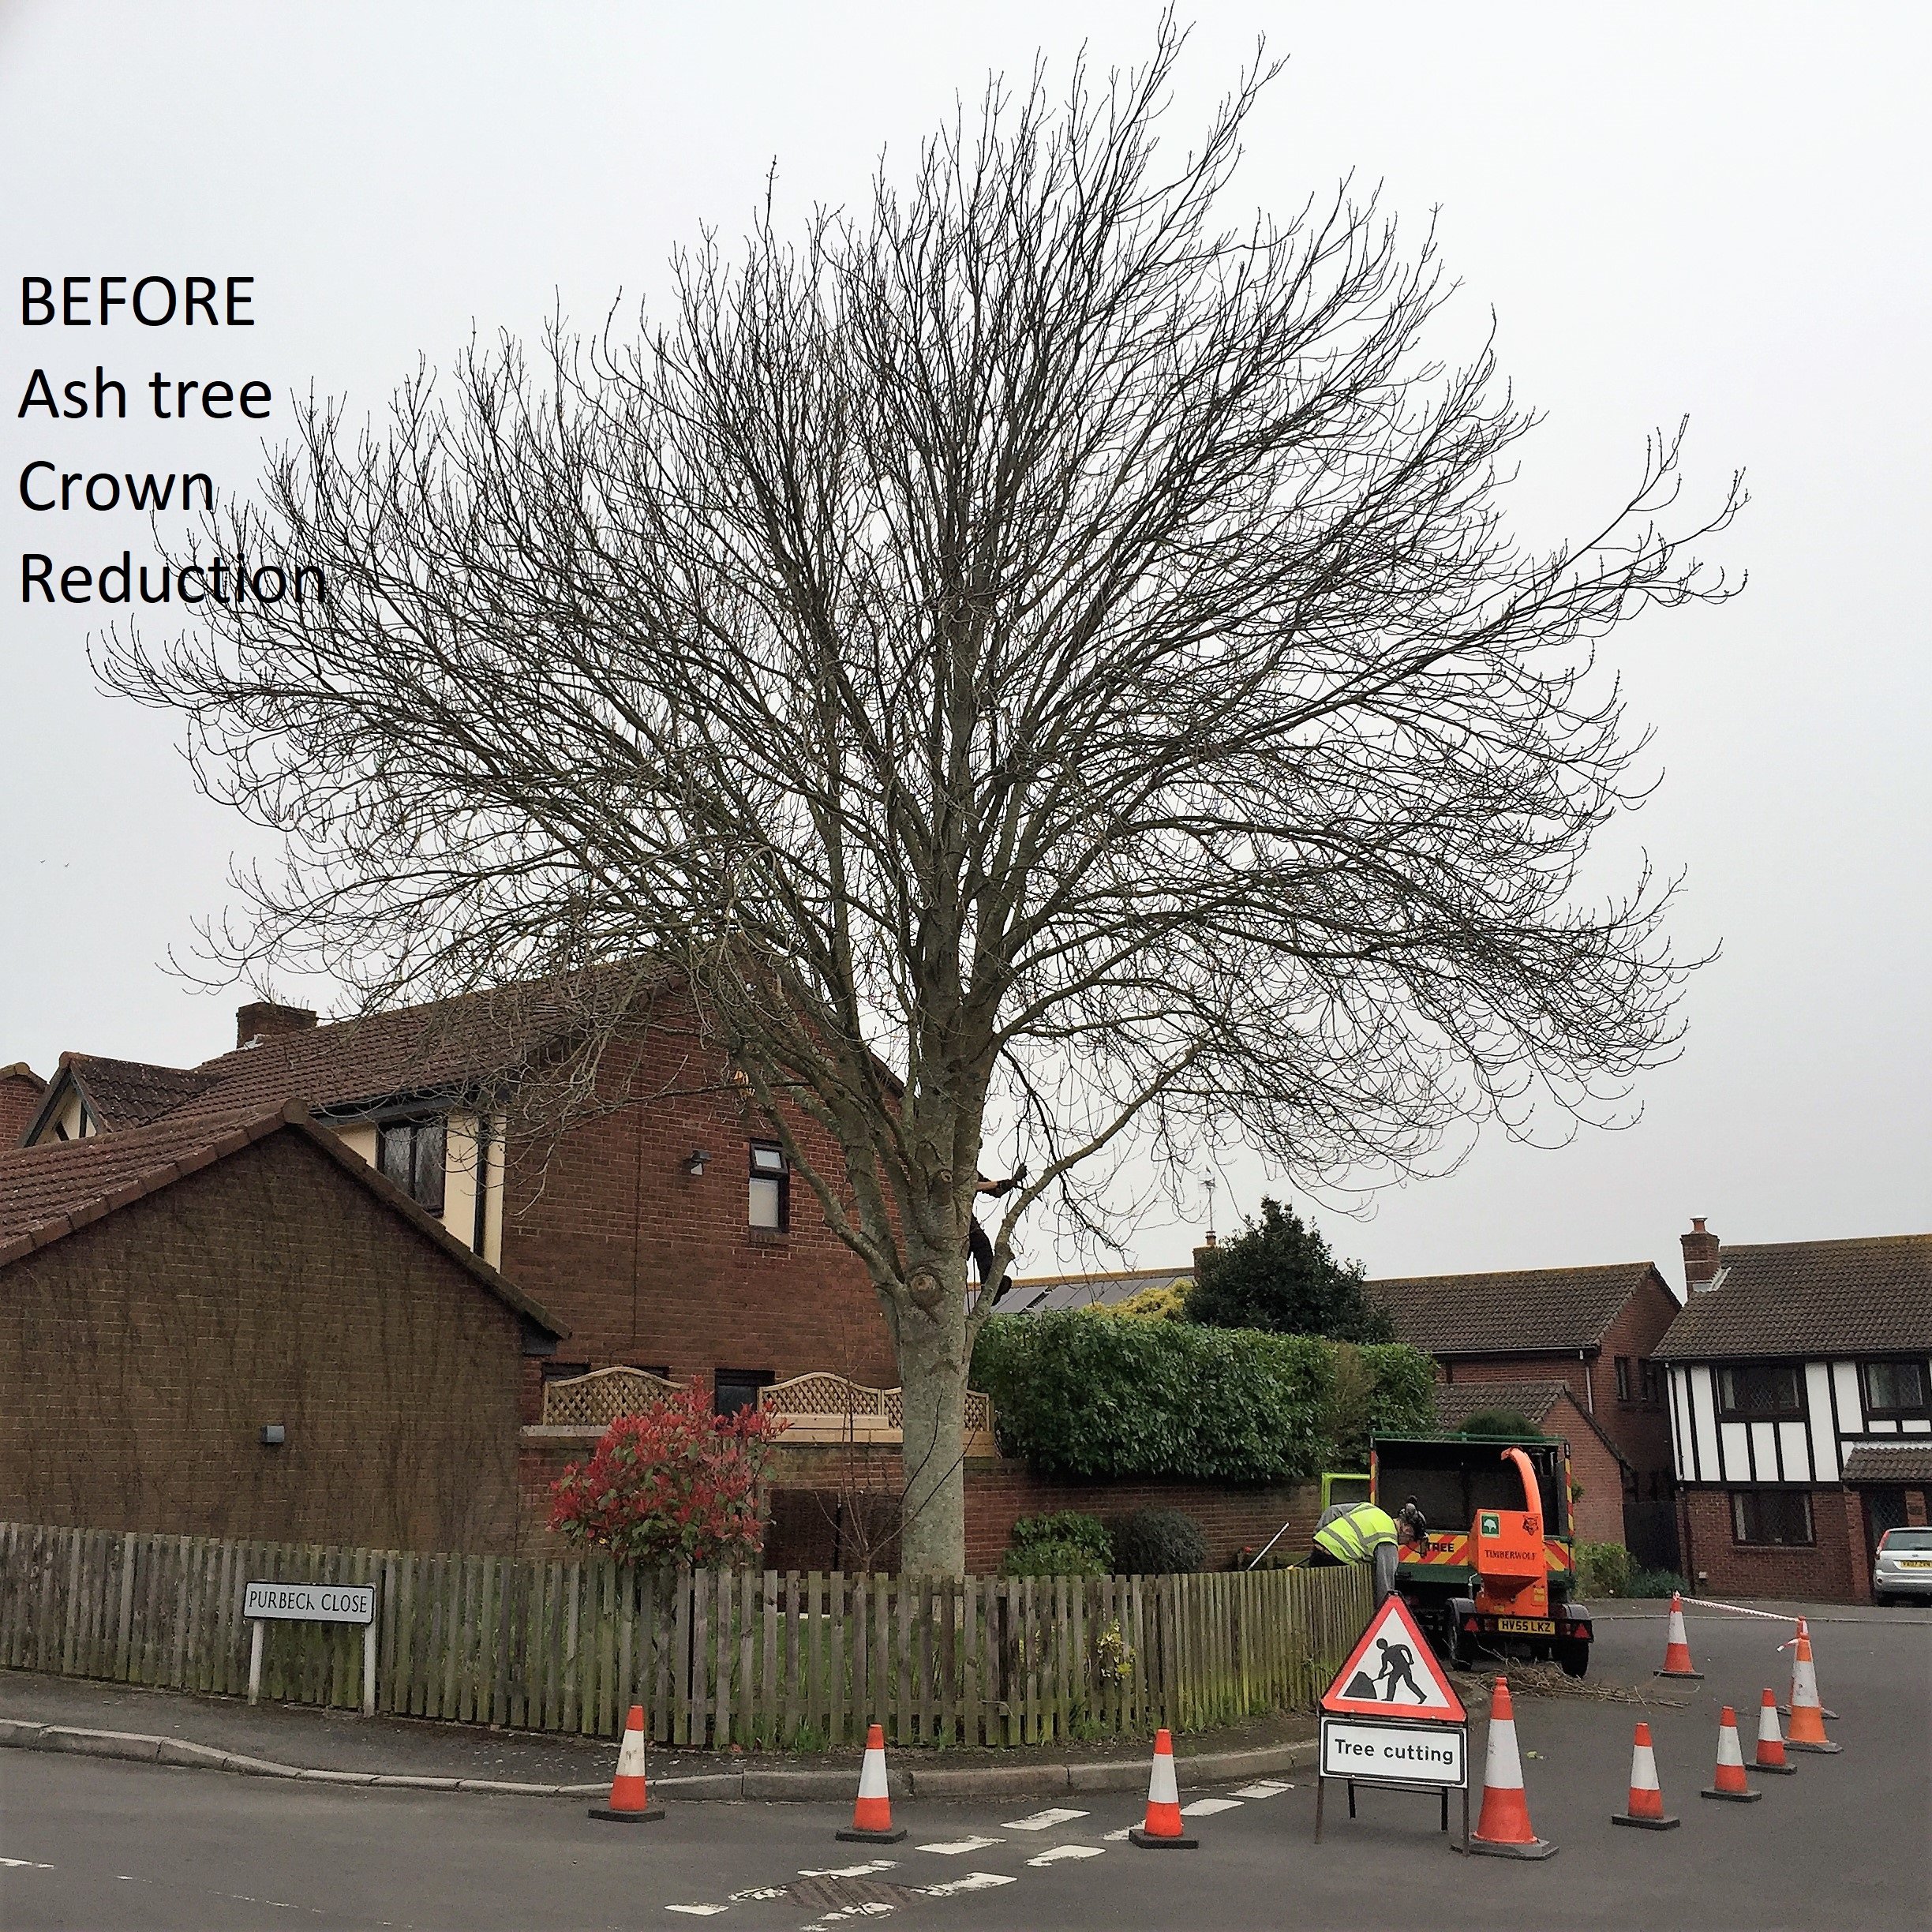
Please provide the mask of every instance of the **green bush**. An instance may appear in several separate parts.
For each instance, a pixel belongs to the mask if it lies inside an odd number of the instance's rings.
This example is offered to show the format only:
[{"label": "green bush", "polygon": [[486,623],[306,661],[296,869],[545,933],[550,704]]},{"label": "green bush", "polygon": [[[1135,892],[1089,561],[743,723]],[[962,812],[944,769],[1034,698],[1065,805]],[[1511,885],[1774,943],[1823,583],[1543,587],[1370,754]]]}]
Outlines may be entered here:
[{"label": "green bush", "polygon": [[1102,1576],[1114,1574],[1113,1541],[1107,1530],[1097,1518],[1077,1511],[1064,1511],[1016,1521],[1001,1563],[1001,1574],[1008,1577],[1054,1575]]},{"label": "green bush", "polygon": [[1634,1565],[1630,1551],[1620,1543],[1593,1542],[1578,1539],[1572,1547],[1578,1587],[1586,1596],[1619,1597],[1629,1595]]},{"label": "green bush", "polygon": [[1379,1345],[1351,1352],[1370,1382],[1365,1391],[1343,1387],[1355,1370],[1339,1368],[1339,1346],[1320,1339],[1163,1322],[1099,1320],[1078,1311],[991,1318],[980,1332],[972,1364],[972,1385],[992,1397],[1002,1447],[1042,1473],[1074,1477],[1177,1477],[1250,1483],[1312,1477],[1345,1451],[1359,1462],[1360,1442],[1337,1443],[1336,1432],[1418,1432],[1428,1426],[1432,1372],[1427,1357],[1398,1344]]},{"label": "green bush", "polygon": [[1632,1569],[1624,1594],[1638,1598],[1667,1597],[1675,1593],[1688,1592],[1691,1586],[1681,1575],[1667,1569]]},{"label": "green bush", "polygon": [[1519,1411],[1500,1408],[1477,1412],[1466,1420],[1458,1432],[1464,1436],[1487,1440],[1546,1440],[1532,1422]]},{"label": "green bush", "polygon": [[1434,1404],[1435,1365],[1432,1357],[1420,1350],[1400,1342],[1362,1346],[1357,1352],[1372,1378],[1365,1429],[1360,1440],[1337,1440],[1332,1447],[1342,1459],[1328,1461],[1324,1466],[1331,1469],[1367,1468],[1368,1436],[1412,1436],[1432,1433],[1436,1427]]},{"label": "green bush", "polygon": [[1193,1518],[1178,1510],[1144,1509],[1130,1516],[1117,1536],[1117,1547],[1121,1572],[1129,1576],[1200,1572],[1207,1567],[1208,1546],[1205,1533]]}]

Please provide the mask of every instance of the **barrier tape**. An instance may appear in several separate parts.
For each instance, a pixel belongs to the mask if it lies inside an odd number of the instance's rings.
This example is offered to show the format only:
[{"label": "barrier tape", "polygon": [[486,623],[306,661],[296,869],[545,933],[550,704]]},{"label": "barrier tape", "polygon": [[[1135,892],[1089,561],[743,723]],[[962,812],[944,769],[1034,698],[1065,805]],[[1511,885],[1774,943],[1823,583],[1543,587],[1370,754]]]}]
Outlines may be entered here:
[{"label": "barrier tape", "polygon": [[1741,1606],[1686,1596],[1680,1600],[1684,1603],[1767,1620],[1792,1623],[1795,1625],[1805,1622],[1803,1618],[1784,1614],[1765,1612]]}]

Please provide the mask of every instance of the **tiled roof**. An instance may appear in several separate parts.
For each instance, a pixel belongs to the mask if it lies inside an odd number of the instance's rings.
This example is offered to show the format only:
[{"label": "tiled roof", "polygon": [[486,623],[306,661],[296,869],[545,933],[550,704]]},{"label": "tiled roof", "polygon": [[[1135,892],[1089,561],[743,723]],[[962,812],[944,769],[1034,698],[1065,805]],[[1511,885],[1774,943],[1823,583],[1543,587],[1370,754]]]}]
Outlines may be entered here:
[{"label": "tiled roof", "polygon": [[318,1127],[303,1107],[294,1103],[245,1120],[182,1118],[150,1125],[0,1153],[0,1269],[52,1245],[74,1232],[282,1131],[300,1134],[337,1167],[446,1253],[511,1309],[560,1339],[569,1331],[341,1143],[335,1133]]},{"label": "tiled roof", "polygon": [[1932,1483],[1932,1441],[1922,1438],[1915,1441],[1878,1445],[1866,1444],[1852,1449],[1844,1462],[1844,1479],[1850,1483]]},{"label": "tiled roof", "polygon": [[614,1013],[640,993],[651,976],[648,968],[608,968],[573,979],[526,983],[270,1036],[187,1069],[70,1053],[62,1061],[81,1085],[103,1129],[111,1132],[170,1119],[237,1121],[297,1101],[320,1110],[345,1110],[399,1096],[459,1091],[496,1080],[560,1048],[593,1010]]},{"label": "tiled roof", "polygon": [[1721,1248],[1715,1286],[1692,1294],[1655,1350],[1660,1358],[1678,1361],[1758,1357],[1825,1357],[1901,1350],[1932,1353],[1932,1234]]},{"label": "tiled roof", "polygon": [[63,1054],[62,1064],[79,1085],[99,1126],[111,1131],[150,1123],[198,1097],[213,1084],[214,1076],[199,1071],[80,1054]]},{"label": "tiled roof", "polygon": [[1188,1287],[1193,1279],[1191,1268],[1170,1268],[1117,1272],[1040,1276],[1017,1279],[997,1305],[998,1313],[1051,1312],[1082,1307],[1114,1305],[1148,1289],[1170,1286]]},{"label": "tiled roof", "polygon": [[0,1153],[0,1255],[11,1258],[14,1243],[24,1238],[31,1246],[46,1245],[35,1237],[46,1230],[65,1232],[120,1204],[122,1190],[134,1189],[130,1200],[152,1189],[149,1184],[164,1174],[170,1180],[249,1144],[249,1129],[239,1124],[224,1129],[199,1121],[178,1121]]},{"label": "tiled roof", "polygon": [[1387,1308],[1398,1339],[1436,1355],[1506,1355],[1581,1350],[1597,1346],[1625,1304],[1654,1269],[1648,1261],[1619,1264],[1372,1280],[1366,1284],[1368,1294]]},{"label": "tiled roof", "polygon": [[1459,1429],[1474,1415],[1496,1410],[1515,1412],[1538,1426],[1559,1398],[1568,1392],[1567,1385],[1559,1380],[1522,1382],[1484,1382],[1436,1385],[1434,1393],[1438,1422],[1446,1429]]},{"label": "tiled roof", "polygon": [[1436,1386],[1434,1393],[1439,1426],[1449,1432],[1461,1429],[1472,1417],[1492,1410],[1514,1411],[1541,1430],[1557,1401],[1567,1395],[1582,1425],[1596,1436],[1620,1464],[1628,1466],[1628,1458],[1588,1410],[1575,1401],[1574,1393],[1565,1383],[1552,1380],[1518,1382],[1479,1382]]}]

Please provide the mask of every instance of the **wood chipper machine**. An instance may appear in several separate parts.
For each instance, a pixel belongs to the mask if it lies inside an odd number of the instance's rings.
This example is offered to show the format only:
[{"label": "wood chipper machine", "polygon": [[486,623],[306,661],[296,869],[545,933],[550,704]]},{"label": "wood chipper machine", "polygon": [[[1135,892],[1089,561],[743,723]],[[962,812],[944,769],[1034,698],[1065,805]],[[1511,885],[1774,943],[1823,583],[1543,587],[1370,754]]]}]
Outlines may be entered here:
[{"label": "wood chipper machine", "polygon": [[1463,1668],[1479,1653],[1556,1661],[1568,1675],[1582,1678],[1587,1672],[1594,1630],[1589,1611],[1575,1597],[1571,1488],[1567,1443],[1548,1439],[1511,1442],[1458,1436],[1421,1439],[1376,1439],[1370,1458],[1374,1502],[1394,1518],[1412,1496],[1430,1526],[1423,1543],[1402,1546],[1396,1586],[1447,1664]]}]

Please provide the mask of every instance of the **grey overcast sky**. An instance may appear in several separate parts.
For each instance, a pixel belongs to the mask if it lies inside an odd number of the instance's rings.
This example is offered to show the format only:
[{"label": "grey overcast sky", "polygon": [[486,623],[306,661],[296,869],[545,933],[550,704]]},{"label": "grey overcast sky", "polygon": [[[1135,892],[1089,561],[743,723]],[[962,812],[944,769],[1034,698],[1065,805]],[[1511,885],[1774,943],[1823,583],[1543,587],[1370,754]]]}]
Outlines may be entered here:
[{"label": "grey overcast sky", "polygon": [[[1690,988],[1682,1059],[1644,1081],[1638,1124],[1547,1151],[1485,1138],[1452,1175],[1383,1192],[1358,1221],[1317,1208],[1338,1245],[1381,1274],[1654,1258],[1678,1279],[1677,1237],[1695,1213],[1739,1242],[1919,1231],[1931,1226],[1932,772],[1925,597],[1932,385],[1926,335],[1931,240],[1922,97],[1932,15],[1923,6],[1638,5],[1609,6],[1200,5],[1170,129],[1185,143],[1262,33],[1289,64],[1260,110],[1236,199],[1286,215],[1351,170],[1419,230],[1432,211],[1462,290],[1450,335],[1497,320],[1503,367],[1546,417],[1512,496],[1531,536],[1581,526],[1635,477],[1646,431],[1690,416],[1688,474],[1699,507],[1744,466],[1754,501],[1714,555],[1752,578],[1735,604],[1645,621],[1614,647],[1635,720],[1654,725],[1658,795],[1606,848],[1606,882],[1641,849],[1688,875],[1676,929],[1684,950],[1723,949]],[[8,272],[2,388],[21,398],[33,371],[144,382],[152,373],[270,381],[281,426],[291,393],[312,386],[372,410],[420,354],[445,362],[473,328],[532,329],[556,302],[582,320],[660,286],[666,253],[709,223],[735,235],[776,164],[784,206],[858,198],[882,148],[890,168],[991,69],[1023,77],[1039,53],[1061,77],[1084,41],[1100,66],[1145,54],[1153,6],[415,6],[43,3],[0,6],[0,235]],[[223,899],[242,827],[194,793],[169,723],[97,693],[84,659],[89,612],[21,601],[21,552],[94,565],[151,552],[139,514],[28,511],[16,479],[36,459],[88,470],[201,468],[243,488],[259,462],[256,427],[21,421],[8,408],[0,541],[0,1057],[48,1071],[64,1048],[189,1064],[232,1044],[231,996],[192,993],[160,964]],[[253,275],[252,331],[25,328],[21,275]],[[1199,1216],[1155,1206],[1128,1233],[1129,1256],[1148,1265],[1185,1256]],[[1230,1161],[1217,1215],[1223,1229],[1268,1185],[1262,1159]]]}]

